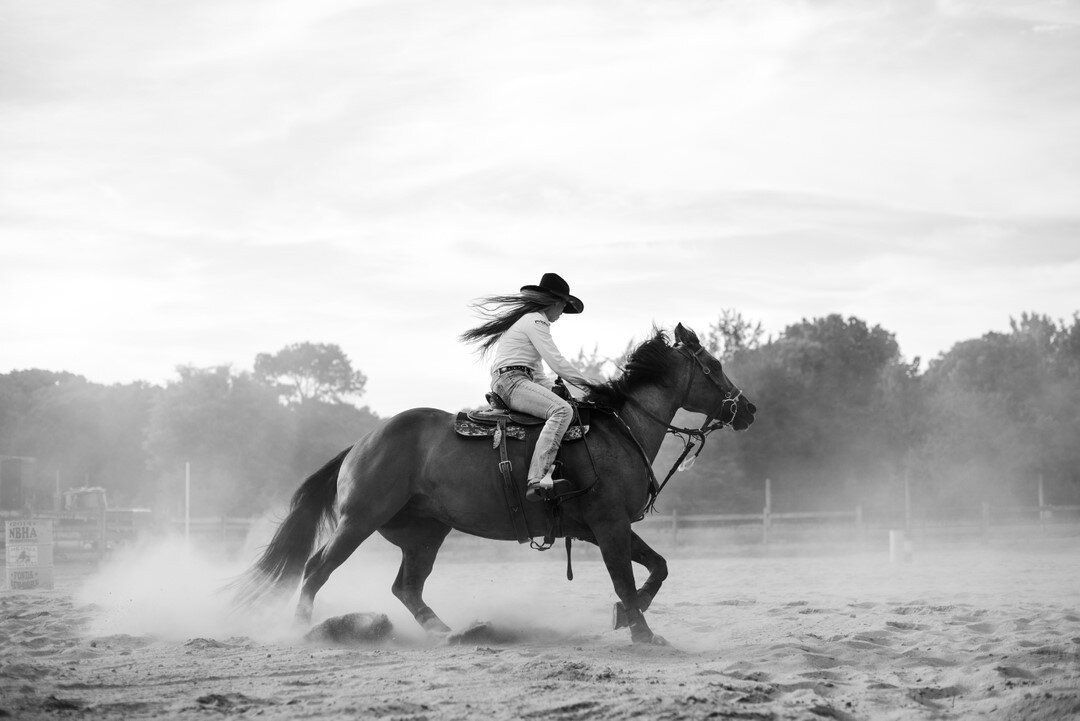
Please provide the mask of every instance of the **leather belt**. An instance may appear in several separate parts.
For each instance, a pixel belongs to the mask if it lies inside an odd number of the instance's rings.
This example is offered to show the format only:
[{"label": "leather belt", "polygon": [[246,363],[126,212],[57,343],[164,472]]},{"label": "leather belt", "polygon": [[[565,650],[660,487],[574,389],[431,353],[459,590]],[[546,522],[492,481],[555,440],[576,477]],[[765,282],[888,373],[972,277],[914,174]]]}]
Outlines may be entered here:
[{"label": "leather belt", "polygon": [[533,369],[527,366],[519,365],[511,365],[498,368],[495,372],[500,375],[508,372],[515,371],[520,371],[525,372],[531,375],[535,372]]}]

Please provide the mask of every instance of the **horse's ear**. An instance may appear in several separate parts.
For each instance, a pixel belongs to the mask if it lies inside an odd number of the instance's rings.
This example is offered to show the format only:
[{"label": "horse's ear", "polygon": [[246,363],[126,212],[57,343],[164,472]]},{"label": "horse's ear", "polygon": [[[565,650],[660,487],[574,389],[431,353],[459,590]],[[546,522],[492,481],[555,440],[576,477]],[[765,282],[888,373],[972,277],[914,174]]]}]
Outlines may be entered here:
[{"label": "horse's ear", "polygon": [[674,334],[676,341],[692,348],[700,347],[700,342],[694,331],[685,327],[680,323],[678,323],[675,329]]}]

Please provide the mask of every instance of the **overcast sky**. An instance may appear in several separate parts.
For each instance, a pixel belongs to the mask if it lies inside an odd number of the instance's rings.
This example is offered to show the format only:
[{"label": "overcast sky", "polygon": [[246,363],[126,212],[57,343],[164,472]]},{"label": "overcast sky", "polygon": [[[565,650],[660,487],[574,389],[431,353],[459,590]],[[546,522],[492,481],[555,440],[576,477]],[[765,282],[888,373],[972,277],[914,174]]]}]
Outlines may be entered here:
[{"label": "overcast sky", "polygon": [[554,325],[555,339],[568,357],[583,347],[614,355],[656,324],[705,329],[727,307],[776,332],[801,319],[839,312],[894,331],[905,357],[933,358],[957,341],[1008,328],[1009,317],[1029,310],[1069,319],[1080,303],[1080,2],[1033,2],[574,0],[353,1],[195,0],[0,1],[0,372],[32,367],[72,371],[98,382],[169,381],[179,364],[251,366],[255,356],[300,341],[338,343],[370,380],[362,402],[383,416],[420,404],[453,409],[483,401],[486,367],[455,338],[474,322],[467,303],[484,294],[513,291],[552,270],[564,276],[587,309]]}]

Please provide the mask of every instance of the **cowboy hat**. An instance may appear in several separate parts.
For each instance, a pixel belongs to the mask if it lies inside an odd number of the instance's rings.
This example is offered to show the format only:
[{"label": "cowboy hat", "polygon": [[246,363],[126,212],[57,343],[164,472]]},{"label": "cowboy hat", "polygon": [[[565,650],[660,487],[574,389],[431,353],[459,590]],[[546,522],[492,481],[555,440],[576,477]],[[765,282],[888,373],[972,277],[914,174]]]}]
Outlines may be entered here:
[{"label": "cowboy hat", "polygon": [[545,273],[542,277],[539,285],[524,285],[520,290],[546,293],[567,302],[563,313],[570,314],[582,313],[584,305],[582,301],[569,293],[569,285],[562,277],[554,273]]}]

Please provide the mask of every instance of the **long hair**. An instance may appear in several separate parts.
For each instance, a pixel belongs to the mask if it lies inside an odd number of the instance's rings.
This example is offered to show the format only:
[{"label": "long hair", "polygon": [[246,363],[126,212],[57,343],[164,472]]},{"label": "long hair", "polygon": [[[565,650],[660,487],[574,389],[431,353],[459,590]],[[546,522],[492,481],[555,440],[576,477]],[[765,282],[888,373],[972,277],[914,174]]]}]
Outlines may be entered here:
[{"label": "long hair", "polygon": [[466,331],[459,336],[460,341],[479,344],[478,351],[482,355],[486,354],[498,341],[502,334],[523,316],[529,313],[543,311],[557,301],[554,297],[545,293],[533,291],[523,291],[517,294],[488,296],[480,299],[471,305],[480,316],[488,319],[484,323]]}]

